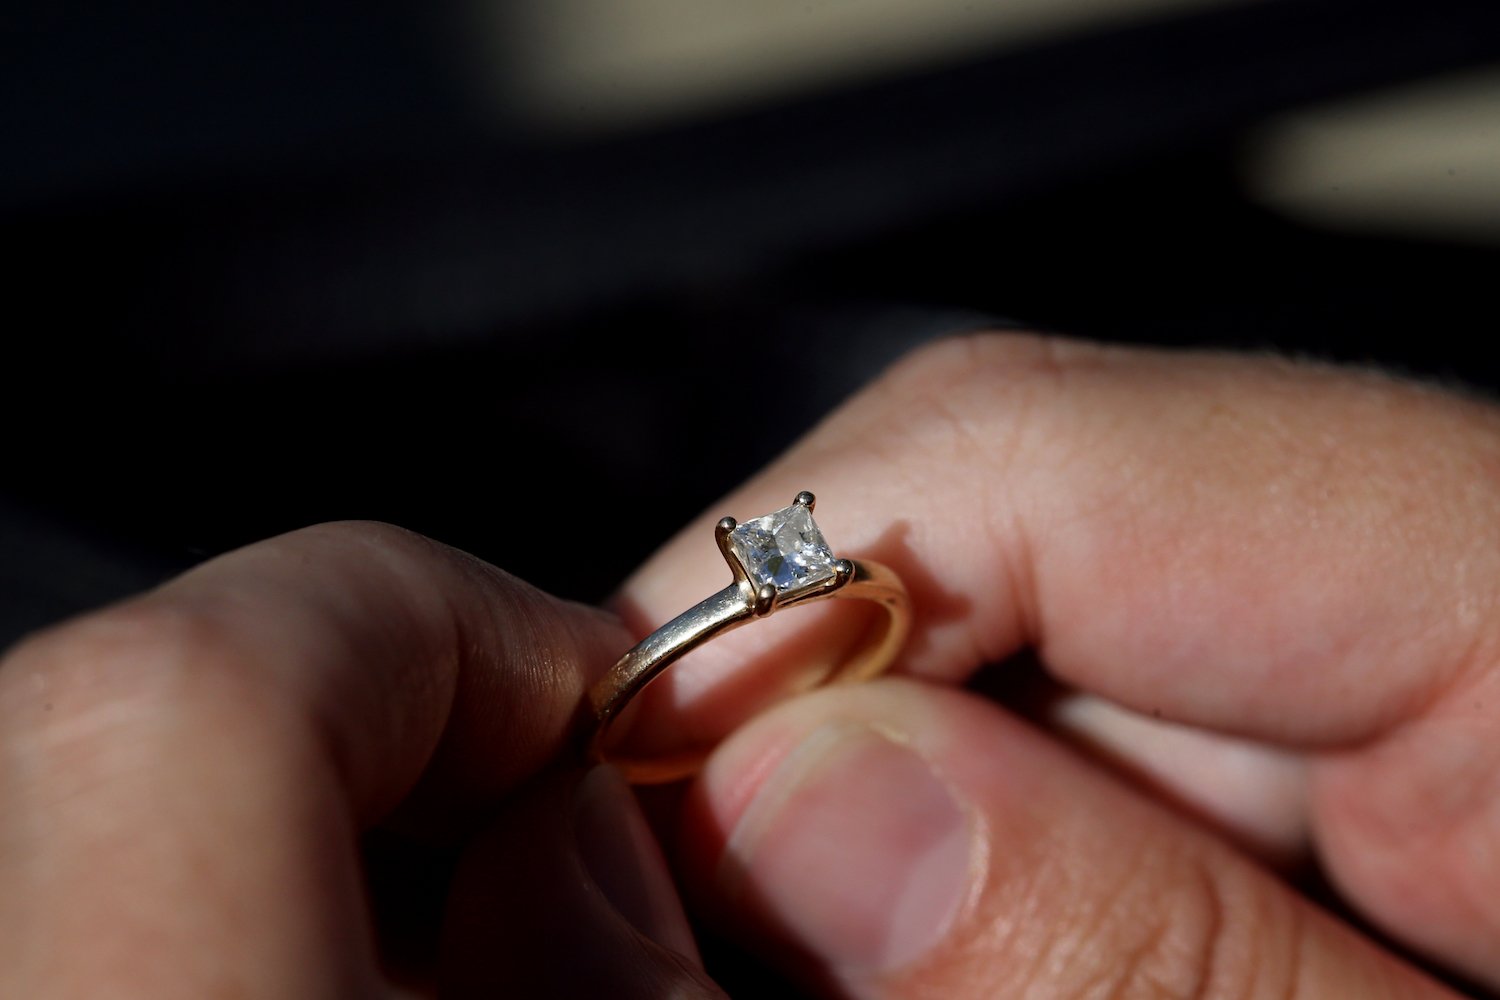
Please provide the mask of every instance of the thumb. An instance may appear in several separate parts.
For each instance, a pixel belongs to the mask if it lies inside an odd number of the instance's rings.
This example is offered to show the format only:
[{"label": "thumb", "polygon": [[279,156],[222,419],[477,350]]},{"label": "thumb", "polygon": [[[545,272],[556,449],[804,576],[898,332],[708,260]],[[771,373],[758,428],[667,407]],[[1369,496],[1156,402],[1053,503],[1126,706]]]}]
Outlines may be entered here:
[{"label": "thumb", "polygon": [[748,724],[718,749],[689,797],[684,853],[689,885],[703,885],[703,906],[717,922],[820,994],[862,998],[1037,996],[1440,997],[1450,993],[1320,911],[1214,837],[1124,786],[1002,710],[970,693],[891,679],[854,688],[821,691],[785,704]]},{"label": "thumb", "polygon": [[470,845],[456,872],[443,934],[439,981],[442,996],[608,997],[635,1000],[680,997],[684,1000],[722,1000],[724,995],[704,973],[694,939],[659,848],[629,788],[614,767],[600,766],[586,773],[566,772],[549,775],[521,797]]}]

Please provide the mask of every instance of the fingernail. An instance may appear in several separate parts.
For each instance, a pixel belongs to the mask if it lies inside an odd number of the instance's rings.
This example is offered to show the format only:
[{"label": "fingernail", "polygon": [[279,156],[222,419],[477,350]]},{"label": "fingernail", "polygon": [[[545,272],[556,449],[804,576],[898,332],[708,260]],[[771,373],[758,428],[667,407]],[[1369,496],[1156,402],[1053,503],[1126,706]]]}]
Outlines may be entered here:
[{"label": "fingernail", "polygon": [[573,822],[575,838],[589,876],[617,912],[641,932],[659,944],[696,960],[700,956],[663,855],[629,788],[616,768],[603,764],[586,773],[575,791]]},{"label": "fingernail", "polygon": [[816,730],[775,769],[745,810],[729,838],[720,870],[721,885],[732,900],[760,916],[771,930],[838,971],[849,973],[889,972],[917,961],[947,934],[969,895],[974,841],[969,813],[924,759],[897,740],[857,723],[834,723]]}]

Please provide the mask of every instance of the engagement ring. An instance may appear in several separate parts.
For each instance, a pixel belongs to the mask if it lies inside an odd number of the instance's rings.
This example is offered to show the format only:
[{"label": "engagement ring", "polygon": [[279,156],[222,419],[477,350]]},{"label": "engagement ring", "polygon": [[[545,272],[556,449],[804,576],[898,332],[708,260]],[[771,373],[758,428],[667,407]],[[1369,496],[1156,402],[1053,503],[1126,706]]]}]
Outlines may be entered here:
[{"label": "engagement ring", "polygon": [[911,627],[908,593],[893,570],[872,561],[836,558],[812,518],[815,496],[804,491],[786,508],[742,524],[728,516],[717,523],[714,535],[734,578],[728,586],[661,627],[627,652],[589,691],[589,701],[596,723],[588,751],[593,760],[614,763],[632,783],[662,783],[694,774],[707,754],[706,747],[662,757],[639,758],[617,755],[607,737],[628,702],[681,656],[717,635],[792,606],[824,598],[851,598],[875,602],[887,611],[881,627],[874,630],[847,657],[820,677],[821,684],[863,681],[878,675],[892,663]]}]

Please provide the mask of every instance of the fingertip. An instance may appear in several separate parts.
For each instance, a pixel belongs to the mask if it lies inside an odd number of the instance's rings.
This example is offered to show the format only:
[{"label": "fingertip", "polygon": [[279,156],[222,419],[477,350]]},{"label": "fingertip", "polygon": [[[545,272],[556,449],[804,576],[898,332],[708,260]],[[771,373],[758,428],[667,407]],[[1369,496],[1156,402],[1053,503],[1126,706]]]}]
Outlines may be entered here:
[{"label": "fingertip", "polygon": [[[811,988],[850,997],[1136,994],[1209,995],[1229,983],[1283,984],[1297,996],[1435,996],[1422,976],[1317,911],[1197,825],[1128,788],[1035,729],[970,693],[908,680],[888,679],[852,688],[821,690],[781,707],[741,729],[711,758],[690,799],[683,837],[699,840],[684,853],[689,882],[700,882],[705,909],[727,933]],[[1373,982],[1390,984],[1386,995],[1350,988]]]},{"label": "fingertip", "polygon": [[918,685],[893,682],[854,691],[849,699],[811,696],[754,721],[719,749],[697,783],[684,811],[683,862],[714,912],[802,977],[845,984],[888,976],[919,962],[944,939],[983,881],[982,846],[975,810],[927,753],[935,748],[903,731],[903,720],[888,699],[908,697]]}]

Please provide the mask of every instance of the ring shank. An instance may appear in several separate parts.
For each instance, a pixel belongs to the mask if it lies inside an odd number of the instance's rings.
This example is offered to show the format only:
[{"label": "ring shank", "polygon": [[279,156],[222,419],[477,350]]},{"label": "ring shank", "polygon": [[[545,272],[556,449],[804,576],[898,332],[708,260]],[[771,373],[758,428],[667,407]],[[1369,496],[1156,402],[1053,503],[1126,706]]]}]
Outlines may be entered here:
[{"label": "ring shank", "polygon": [[[703,749],[650,758],[616,758],[606,754],[607,736],[628,703],[679,658],[715,637],[756,619],[752,595],[747,587],[735,582],[662,626],[623,655],[588,691],[589,706],[596,722],[588,747],[589,759],[618,766],[627,780],[637,784],[666,783],[697,772],[709,750]],[[911,623],[910,604],[906,589],[893,571],[877,562],[855,560],[853,577],[843,586],[797,600],[798,604],[824,598],[854,599],[873,602],[885,609],[883,626],[872,630],[867,638],[825,676],[821,684],[862,682],[878,675],[890,666],[906,639]]]}]

